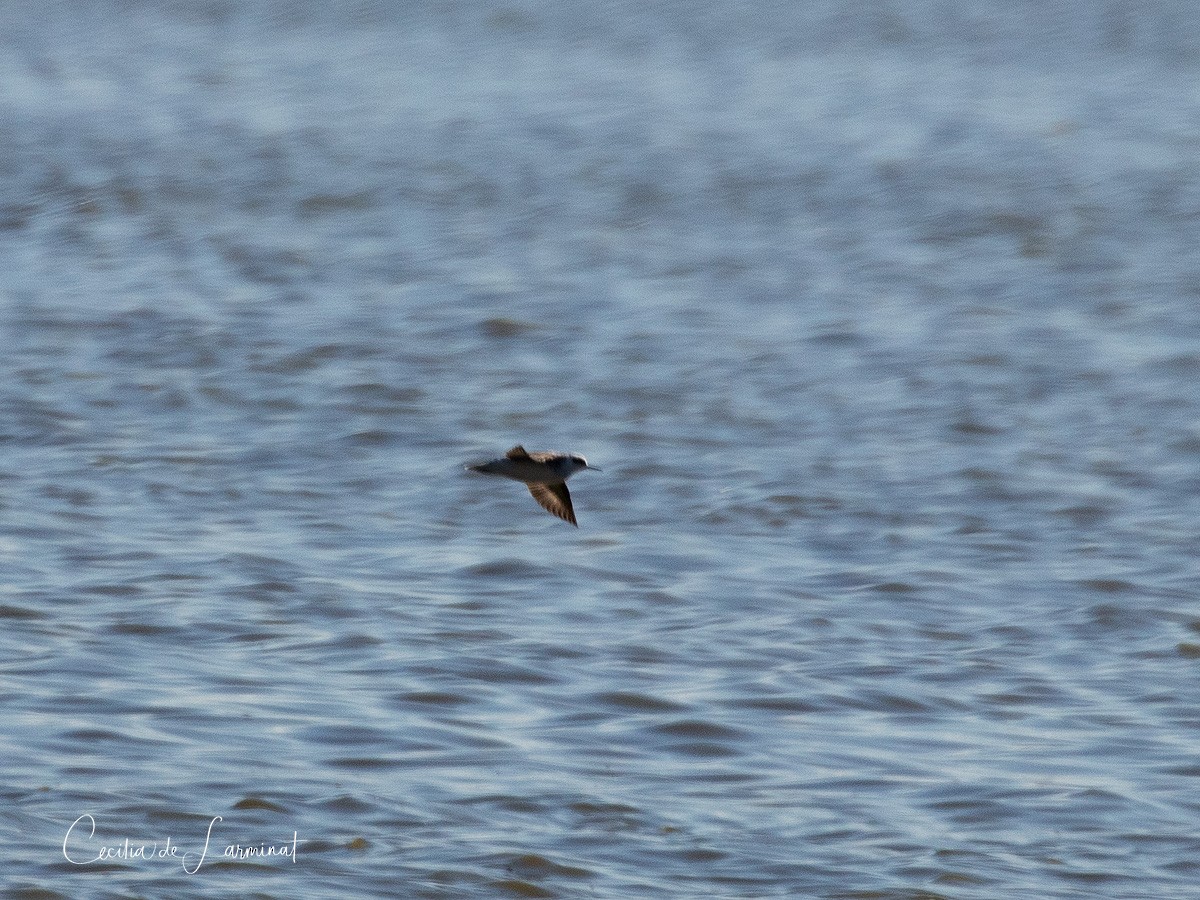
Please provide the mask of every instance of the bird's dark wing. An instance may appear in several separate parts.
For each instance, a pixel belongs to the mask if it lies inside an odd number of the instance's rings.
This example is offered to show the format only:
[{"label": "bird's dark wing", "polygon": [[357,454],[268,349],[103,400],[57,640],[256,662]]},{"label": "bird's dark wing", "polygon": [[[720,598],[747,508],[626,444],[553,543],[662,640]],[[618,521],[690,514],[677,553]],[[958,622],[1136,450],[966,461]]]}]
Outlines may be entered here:
[{"label": "bird's dark wing", "polygon": [[507,451],[506,456],[508,459],[515,460],[529,459],[530,457],[528,453],[522,445],[517,445]]},{"label": "bird's dark wing", "polygon": [[565,482],[551,484],[536,483],[528,485],[530,492],[534,498],[541,506],[554,515],[578,527],[573,509],[570,495]]}]

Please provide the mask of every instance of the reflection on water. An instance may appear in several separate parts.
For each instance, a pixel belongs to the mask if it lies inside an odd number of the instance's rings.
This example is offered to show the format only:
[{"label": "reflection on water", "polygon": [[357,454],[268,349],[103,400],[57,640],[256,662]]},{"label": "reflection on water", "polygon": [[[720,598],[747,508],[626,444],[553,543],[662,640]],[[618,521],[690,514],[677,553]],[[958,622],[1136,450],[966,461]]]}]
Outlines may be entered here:
[{"label": "reflection on water", "polygon": [[[1191,254],[1187,31],[1167,8],[1115,32],[1092,7],[980,14],[968,23],[907,1],[881,20],[811,3],[768,22],[716,3],[689,10],[403,9],[367,3],[357,11],[259,3],[197,9],[49,7],[7,31],[1,197],[0,547],[4,869],[11,896],[334,896],[605,896],[1183,896],[1196,880],[1194,721],[1200,622],[1195,612],[1198,322]],[[586,517],[578,531],[461,469],[516,444],[579,451],[605,470],[571,489]],[[1038,44],[1059,15],[1079,25],[1061,47]]]}]

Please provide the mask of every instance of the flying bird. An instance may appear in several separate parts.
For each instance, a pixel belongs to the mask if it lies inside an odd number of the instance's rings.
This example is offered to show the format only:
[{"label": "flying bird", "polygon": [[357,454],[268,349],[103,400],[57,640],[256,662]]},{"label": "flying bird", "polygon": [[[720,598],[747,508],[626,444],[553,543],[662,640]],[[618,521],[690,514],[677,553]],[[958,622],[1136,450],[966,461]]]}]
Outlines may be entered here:
[{"label": "flying bird", "polygon": [[584,457],[574,454],[567,454],[554,451],[528,452],[520,444],[507,451],[506,456],[478,465],[467,466],[470,470],[488,474],[498,475],[525,483],[535,500],[550,513],[578,527],[566,481],[575,473],[584,469],[601,471],[598,467],[590,466]]}]

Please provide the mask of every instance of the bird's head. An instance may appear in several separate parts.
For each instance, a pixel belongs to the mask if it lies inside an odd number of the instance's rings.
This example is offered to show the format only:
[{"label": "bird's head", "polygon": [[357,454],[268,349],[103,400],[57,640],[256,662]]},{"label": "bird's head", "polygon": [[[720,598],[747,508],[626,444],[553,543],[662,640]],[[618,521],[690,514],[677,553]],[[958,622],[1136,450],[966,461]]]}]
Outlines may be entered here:
[{"label": "bird's head", "polygon": [[573,454],[568,457],[569,462],[572,467],[572,471],[577,471],[585,469],[590,469],[594,471],[602,471],[599,467],[591,466],[587,463],[586,459],[582,456]]}]

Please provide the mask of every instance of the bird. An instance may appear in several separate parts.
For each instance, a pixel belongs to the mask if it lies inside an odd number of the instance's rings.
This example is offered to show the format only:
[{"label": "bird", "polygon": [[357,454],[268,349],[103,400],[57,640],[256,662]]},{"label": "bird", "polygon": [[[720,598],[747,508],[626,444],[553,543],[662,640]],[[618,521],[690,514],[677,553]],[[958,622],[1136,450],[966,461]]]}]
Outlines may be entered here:
[{"label": "bird", "polygon": [[527,452],[522,445],[516,445],[501,458],[477,465],[467,466],[469,470],[489,474],[498,475],[525,483],[533,497],[541,506],[554,515],[578,527],[566,481],[575,473],[584,469],[600,471],[599,467],[589,465],[583,456],[552,451]]}]

